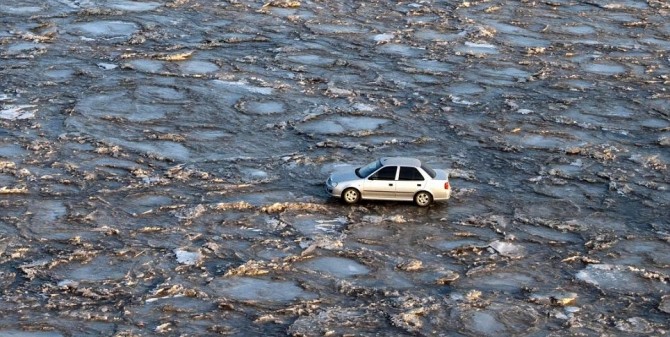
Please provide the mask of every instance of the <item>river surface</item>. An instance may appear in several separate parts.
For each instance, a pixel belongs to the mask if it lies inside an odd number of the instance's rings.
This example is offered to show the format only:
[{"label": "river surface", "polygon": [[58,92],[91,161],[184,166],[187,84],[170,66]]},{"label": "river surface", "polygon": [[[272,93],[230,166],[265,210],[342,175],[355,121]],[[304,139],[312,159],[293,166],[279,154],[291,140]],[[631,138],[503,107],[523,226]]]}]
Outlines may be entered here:
[{"label": "river surface", "polygon": [[[431,1],[176,0],[172,1],[86,0],[0,0],[0,335],[27,337],[111,336],[481,336],[668,335],[670,327],[670,4],[657,0]],[[322,184],[332,170],[366,163],[382,156],[410,156],[451,171],[452,199],[424,208],[401,202],[364,202],[350,207],[325,195]]]}]

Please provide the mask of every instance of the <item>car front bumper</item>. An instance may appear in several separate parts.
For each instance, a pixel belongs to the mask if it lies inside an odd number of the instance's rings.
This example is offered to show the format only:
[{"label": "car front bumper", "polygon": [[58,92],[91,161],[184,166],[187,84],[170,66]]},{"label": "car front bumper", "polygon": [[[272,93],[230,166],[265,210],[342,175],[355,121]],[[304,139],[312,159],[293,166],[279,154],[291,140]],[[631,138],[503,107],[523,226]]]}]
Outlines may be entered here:
[{"label": "car front bumper", "polygon": [[334,188],[331,184],[331,182],[330,177],[326,182],[324,186],[324,189],[327,194],[331,196],[333,196]]},{"label": "car front bumper", "polygon": [[334,187],[330,178],[325,182],[324,189],[326,193],[330,196],[339,198],[341,195],[342,191],[335,186]]}]

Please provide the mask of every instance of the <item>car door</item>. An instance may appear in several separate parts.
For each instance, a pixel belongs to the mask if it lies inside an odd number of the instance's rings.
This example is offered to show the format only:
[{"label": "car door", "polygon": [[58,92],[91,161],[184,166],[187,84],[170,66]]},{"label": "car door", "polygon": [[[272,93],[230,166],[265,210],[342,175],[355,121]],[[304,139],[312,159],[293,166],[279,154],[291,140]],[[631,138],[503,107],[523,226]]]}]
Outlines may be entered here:
[{"label": "car door", "polygon": [[398,176],[398,180],[396,183],[396,195],[398,199],[409,200],[413,200],[415,193],[420,190],[424,189],[426,183],[426,179],[418,169],[414,167],[400,167],[400,171]]},{"label": "car door", "polygon": [[363,184],[362,197],[369,199],[395,199],[395,187],[397,171],[398,166],[385,166],[380,169],[366,178]]}]

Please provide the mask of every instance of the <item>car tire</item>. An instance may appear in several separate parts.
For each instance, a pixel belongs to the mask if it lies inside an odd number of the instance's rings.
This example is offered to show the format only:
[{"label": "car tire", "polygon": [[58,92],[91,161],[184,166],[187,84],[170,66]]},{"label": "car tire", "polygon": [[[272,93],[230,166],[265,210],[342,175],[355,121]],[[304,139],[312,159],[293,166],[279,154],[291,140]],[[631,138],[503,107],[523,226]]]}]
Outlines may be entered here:
[{"label": "car tire", "polygon": [[360,193],[357,189],[353,188],[346,188],[342,193],[342,199],[345,203],[350,204],[355,204],[360,201],[361,197]]},{"label": "car tire", "polygon": [[417,206],[421,207],[425,207],[431,204],[433,200],[433,198],[431,194],[425,191],[421,191],[417,193],[416,193],[414,197],[414,201]]}]

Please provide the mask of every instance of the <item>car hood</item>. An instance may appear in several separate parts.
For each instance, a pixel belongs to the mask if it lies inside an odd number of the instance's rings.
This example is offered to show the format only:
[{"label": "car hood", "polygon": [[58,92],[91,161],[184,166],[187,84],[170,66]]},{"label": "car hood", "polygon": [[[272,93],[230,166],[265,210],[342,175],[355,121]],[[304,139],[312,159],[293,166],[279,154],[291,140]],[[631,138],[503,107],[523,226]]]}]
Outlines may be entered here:
[{"label": "car hood", "polygon": [[333,172],[330,176],[331,181],[339,183],[342,182],[361,179],[361,178],[356,175],[354,170],[352,169],[348,169],[350,170]]}]

